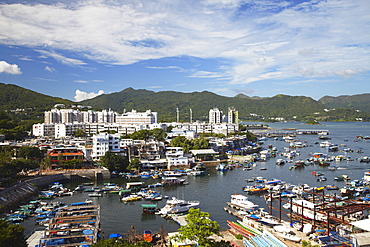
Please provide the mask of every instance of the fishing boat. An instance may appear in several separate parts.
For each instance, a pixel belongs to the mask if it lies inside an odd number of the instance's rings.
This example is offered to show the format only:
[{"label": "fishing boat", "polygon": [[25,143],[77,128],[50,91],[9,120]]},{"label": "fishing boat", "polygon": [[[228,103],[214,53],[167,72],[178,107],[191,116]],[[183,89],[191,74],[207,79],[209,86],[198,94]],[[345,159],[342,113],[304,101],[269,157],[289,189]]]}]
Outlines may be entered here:
[{"label": "fishing boat", "polygon": [[167,200],[166,205],[157,212],[155,213],[157,214],[166,215],[171,214],[175,214],[188,212],[190,208],[198,208],[200,204],[200,202],[198,201],[187,201],[173,197],[172,198],[172,199]]},{"label": "fishing boat", "polygon": [[141,204],[142,210],[143,213],[146,214],[151,214],[155,213],[159,211],[158,205],[156,204]]}]

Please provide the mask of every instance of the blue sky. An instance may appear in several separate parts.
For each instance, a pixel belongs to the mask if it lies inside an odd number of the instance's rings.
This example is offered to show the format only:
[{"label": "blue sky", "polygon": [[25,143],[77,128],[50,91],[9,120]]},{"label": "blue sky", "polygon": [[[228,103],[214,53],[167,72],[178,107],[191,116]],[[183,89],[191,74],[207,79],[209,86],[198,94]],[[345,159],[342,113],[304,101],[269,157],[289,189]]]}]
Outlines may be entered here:
[{"label": "blue sky", "polygon": [[334,96],[370,93],[369,73],[370,67],[370,0],[364,0],[285,0],[144,0],[72,0],[60,1],[54,0],[4,1],[0,2],[0,82],[17,85],[44,94],[76,101],[120,91],[128,87],[158,91],[198,92],[210,91],[230,98],[241,92],[249,96],[271,97],[280,94],[311,97],[317,100],[325,95]]}]

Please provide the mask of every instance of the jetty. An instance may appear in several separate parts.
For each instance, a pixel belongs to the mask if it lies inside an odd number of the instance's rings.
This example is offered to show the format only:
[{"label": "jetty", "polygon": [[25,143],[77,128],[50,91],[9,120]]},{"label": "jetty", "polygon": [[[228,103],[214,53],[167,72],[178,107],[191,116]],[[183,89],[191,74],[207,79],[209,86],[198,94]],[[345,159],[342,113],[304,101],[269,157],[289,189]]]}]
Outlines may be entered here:
[{"label": "jetty", "polygon": [[100,219],[100,205],[78,205],[76,206],[69,206],[60,208],[55,217],[50,220],[47,228],[44,232],[36,231],[29,239],[28,241],[37,242],[39,247],[48,246],[84,246],[96,243],[98,239]]}]

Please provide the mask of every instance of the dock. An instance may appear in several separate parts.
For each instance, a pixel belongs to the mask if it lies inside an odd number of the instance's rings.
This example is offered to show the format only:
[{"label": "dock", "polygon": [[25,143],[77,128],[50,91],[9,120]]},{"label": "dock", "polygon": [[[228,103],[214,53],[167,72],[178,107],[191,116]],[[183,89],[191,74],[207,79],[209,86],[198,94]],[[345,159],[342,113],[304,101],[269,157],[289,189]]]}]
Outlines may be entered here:
[{"label": "dock", "polygon": [[[31,247],[37,244],[39,247],[48,246],[79,246],[90,245],[96,243],[98,239],[100,219],[100,205],[79,205],[77,206],[71,206],[60,208],[53,219],[51,219],[46,230],[42,231],[38,231],[31,235],[31,236],[27,241]],[[36,244],[32,244],[36,242]]]}]

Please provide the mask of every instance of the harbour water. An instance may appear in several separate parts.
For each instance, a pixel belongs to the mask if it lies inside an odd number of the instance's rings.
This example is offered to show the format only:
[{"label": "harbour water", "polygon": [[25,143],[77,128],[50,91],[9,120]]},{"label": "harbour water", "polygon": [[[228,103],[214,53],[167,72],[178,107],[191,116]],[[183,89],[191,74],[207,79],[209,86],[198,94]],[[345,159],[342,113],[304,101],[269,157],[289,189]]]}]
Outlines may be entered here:
[{"label": "harbour water", "polygon": [[[370,163],[361,163],[357,158],[364,156],[370,156],[370,139],[364,140],[356,140],[357,135],[370,136],[370,123],[339,123],[329,122],[322,125],[305,125],[298,123],[277,123],[268,125],[275,130],[280,130],[292,128],[297,129],[317,129],[329,131],[330,142],[339,145],[339,152],[330,152],[325,148],[321,148],[317,143],[321,142],[316,135],[298,135],[294,138],[303,141],[309,146],[297,149],[301,153],[294,160],[310,158],[314,152],[328,153],[333,156],[340,155],[350,156],[352,161],[332,161],[330,165],[340,167],[333,171],[328,168],[312,165],[299,169],[290,170],[291,162],[278,167],[275,162],[277,158],[285,158],[280,156],[269,159],[265,162],[256,162],[256,166],[249,170],[238,168],[224,172],[218,171],[213,167],[208,168],[205,176],[187,176],[188,184],[184,185],[153,188],[170,198],[175,197],[180,199],[200,201],[201,211],[210,213],[212,220],[216,220],[224,231],[227,227],[227,220],[235,220],[235,218],[223,210],[233,193],[246,194],[242,188],[248,184],[245,180],[249,178],[261,176],[267,179],[275,178],[293,184],[305,184],[318,187],[334,183],[340,187],[346,183],[334,181],[334,177],[345,174],[352,179],[362,179],[364,171],[370,168]],[[91,199],[95,205],[100,204],[101,220],[101,228],[106,238],[111,233],[125,234],[131,231],[133,226],[137,233],[141,233],[148,228],[154,232],[160,232],[162,225],[166,233],[176,231],[180,226],[173,221],[165,219],[158,215],[142,214],[141,205],[144,201],[138,201],[126,203],[122,202],[117,194],[105,194],[101,197],[89,198],[87,192],[77,192],[72,196],[62,197],[55,199],[67,203],[77,202]],[[123,185],[127,182],[142,181],[148,184],[153,184],[159,181],[152,179],[127,179],[121,177],[100,181],[93,181],[95,186],[101,187],[103,183],[110,182]],[[262,144],[266,148],[270,145],[277,148],[278,153],[284,151],[284,147],[288,147],[289,143],[269,138]],[[264,199],[261,195],[249,195],[249,199],[261,207],[267,209]],[[30,233],[35,227],[34,219],[29,218],[23,224],[26,228],[26,234]],[[318,182],[312,174],[313,171],[324,173],[328,181]],[[63,183],[68,188],[74,189],[80,182]],[[348,153],[344,152],[343,148],[351,148],[355,152]],[[166,200],[157,202],[159,207],[164,206]],[[362,150],[362,153],[357,153],[356,150]]]}]

